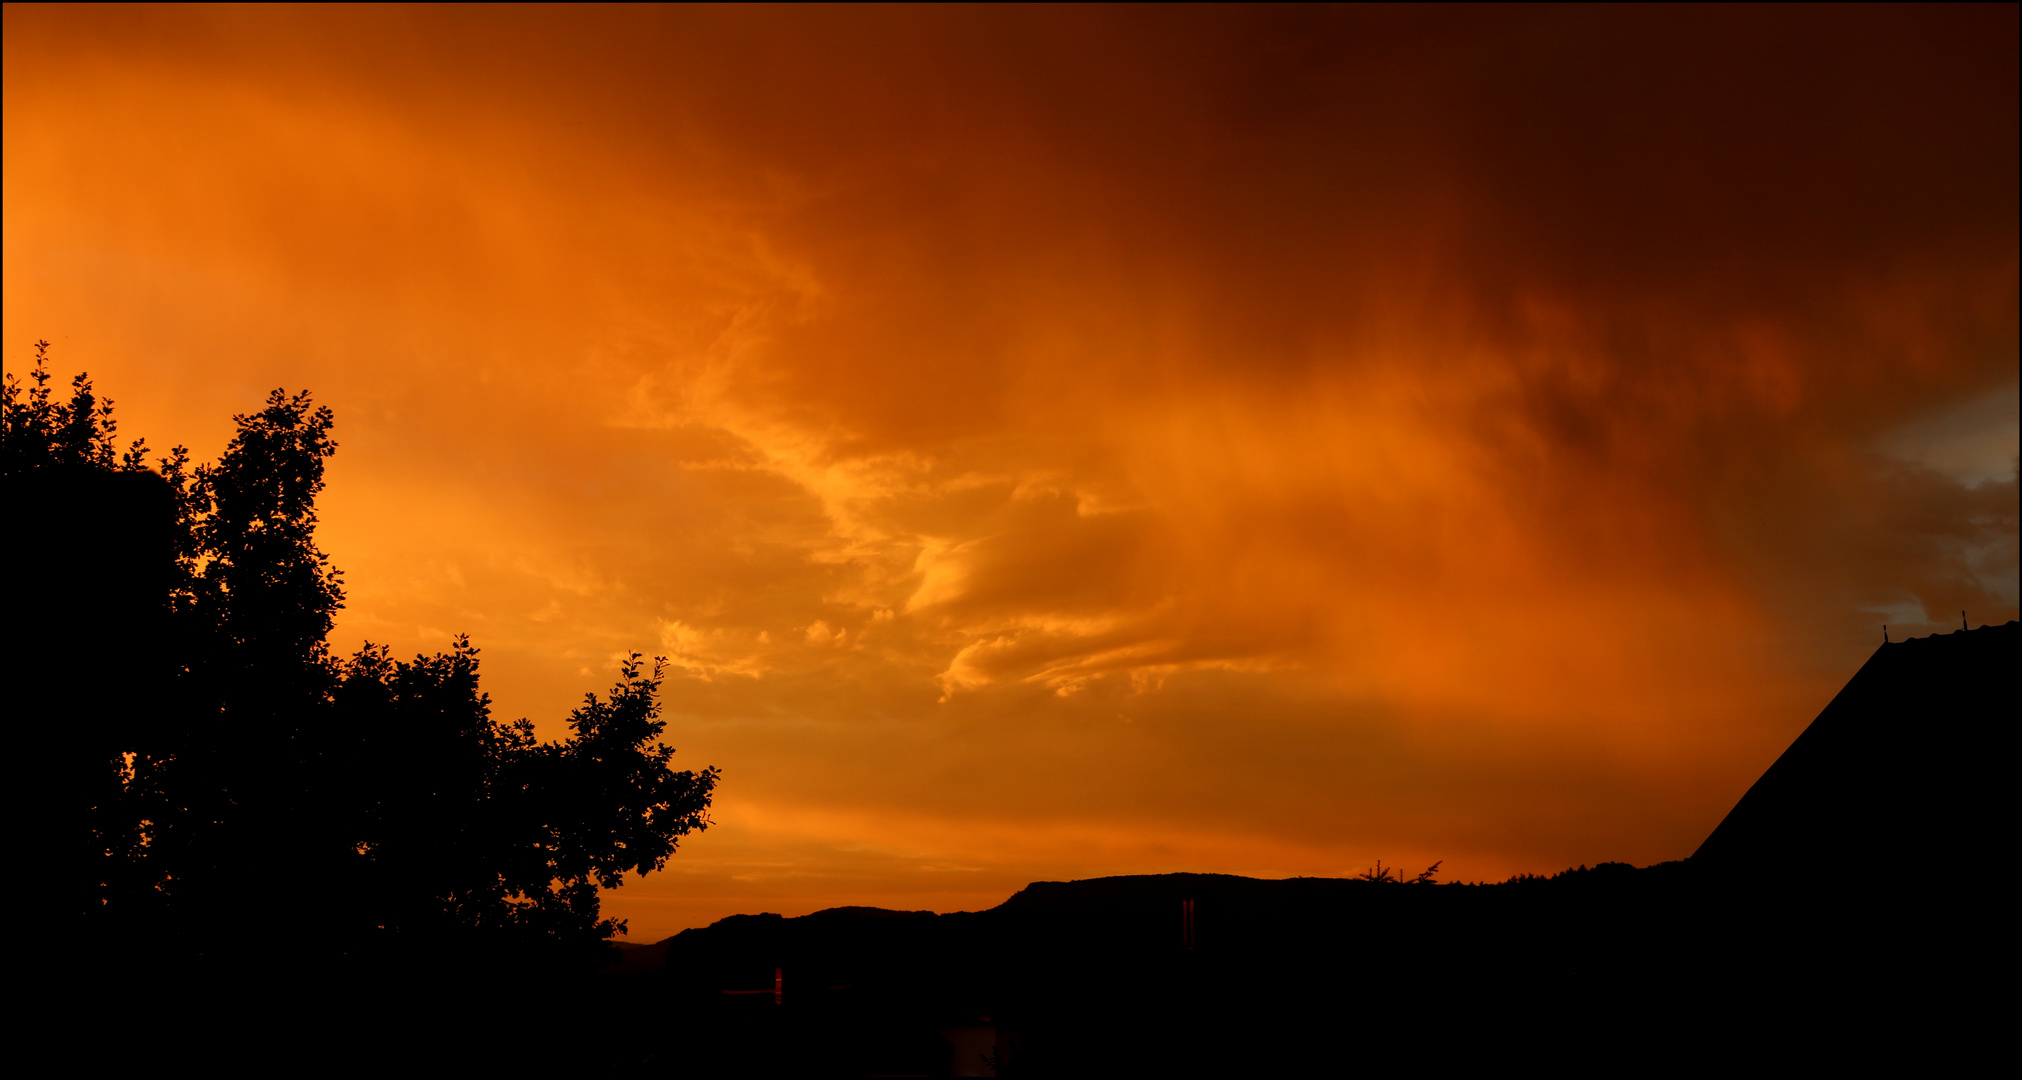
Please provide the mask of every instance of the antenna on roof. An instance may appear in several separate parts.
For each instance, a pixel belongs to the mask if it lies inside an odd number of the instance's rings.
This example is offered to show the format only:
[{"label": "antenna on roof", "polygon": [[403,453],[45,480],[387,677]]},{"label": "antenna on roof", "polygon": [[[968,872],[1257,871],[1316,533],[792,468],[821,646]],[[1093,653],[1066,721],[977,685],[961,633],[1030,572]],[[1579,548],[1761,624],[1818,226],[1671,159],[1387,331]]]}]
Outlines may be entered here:
[{"label": "antenna on roof", "polygon": [[1883,624],[1884,638],[1884,644],[1888,643],[1888,635],[1887,628],[1886,624]]},{"label": "antenna on roof", "polygon": [[1967,623],[1966,614],[1963,609],[1961,613],[1962,619],[1962,630],[1965,630],[1969,628]]}]

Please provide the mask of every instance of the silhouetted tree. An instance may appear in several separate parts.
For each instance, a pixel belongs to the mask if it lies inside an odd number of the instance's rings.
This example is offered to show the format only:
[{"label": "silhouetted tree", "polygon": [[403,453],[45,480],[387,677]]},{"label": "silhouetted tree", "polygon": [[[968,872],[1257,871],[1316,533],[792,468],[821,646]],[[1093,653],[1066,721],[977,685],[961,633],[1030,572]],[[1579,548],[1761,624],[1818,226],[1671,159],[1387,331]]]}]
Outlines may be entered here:
[{"label": "silhouetted tree", "polygon": [[140,465],[144,443],[116,456],[110,401],[99,401],[87,376],[73,380],[68,401],[55,395],[45,363],[48,342],[37,342],[37,362],[27,385],[8,374],[0,407],[0,476],[5,483],[6,688],[13,784],[20,809],[16,832],[23,870],[36,874],[40,885],[30,893],[56,922],[94,917],[133,874],[146,837],[125,803],[123,782],[143,685],[159,685],[165,672],[158,649],[174,570],[167,486]]},{"label": "silhouetted tree", "polygon": [[672,749],[659,743],[661,667],[647,673],[636,654],[623,665],[621,681],[606,700],[591,694],[569,719],[571,736],[560,743],[539,743],[529,722],[495,723],[478,682],[478,650],[460,637],[451,653],[396,663],[385,648],[365,648],[346,662],[334,701],[350,736],[348,773],[359,786],[349,848],[360,862],[361,902],[384,948],[502,946],[517,954],[544,949],[554,960],[585,955],[619,926],[599,917],[598,888],[616,888],[626,873],[661,870],[682,836],[704,826],[717,771],[672,771]]},{"label": "silhouetted tree", "polygon": [[[216,465],[195,465],[180,445],[147,472],[142,442],[116,458],[111,407],[80,374],[66,404],[50,391],[44,342],[27,386],[7,375],[0,460],[17,513],[9,527],[10,554],[39,567],[17,596],[16,637],[41,626],[39,644],[9,650],[33,726],[57,734],[36,747],[61,782],[49,804],[68,910],[87,921],[82,932],[150,928],[184,955],[231,961],[271,933],[258,919],[283,920],[316,936],[328,956],[582,959],[595,955],[620,924],[601,918],[597,890],[662,867],[684,834],[705,827],[717,770],[673,771],[657,700],[663,671],[632,656],[608,699],[589,695],[560,743],[539,743],[529,722],[496,723],[478,681],[478,649],[459,637],[450,652],[403,663],[370,644],[345,661],[332,658],[326,639],[343,598],[340,576],[315,544],[316,510],[335,417],[305,394],[272,393],[260,412],[234,417],[238,430]],[[108,656],[145,657],[112,670]]]},{"label": "silhouetted tree", "polygon": [[115,461],[114,438],[117,426],[112,417],[112,400],[99,401],[87,373],[73,378],[71,400],[67,402],[55,398],[46,364],[49,341],[37,341],[35,366],[25,387],[11,372],[4,379],[4,408],[0,408],[0,477],[17,478],[39,468],[81,467],[105,471],[145,471],[145,440],[136,440],[125,454]]}]

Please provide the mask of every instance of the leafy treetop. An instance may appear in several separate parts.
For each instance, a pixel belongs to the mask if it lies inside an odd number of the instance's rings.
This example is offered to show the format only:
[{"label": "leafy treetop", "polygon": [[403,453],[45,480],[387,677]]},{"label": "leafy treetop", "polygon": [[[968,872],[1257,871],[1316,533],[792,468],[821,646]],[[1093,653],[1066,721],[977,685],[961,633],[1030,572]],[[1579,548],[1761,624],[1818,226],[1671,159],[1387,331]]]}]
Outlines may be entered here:
[{"label": "leafy treetop", "polygon": [[[587,695],[562,742],[539,742],[529,721],[497,722],[479,682],[478,649],[461,635],[447,652],[403,662],[370,643],[343,661],[332,657],[326,640],[343,599],[341,578],[314,538],[335,416],[305,393],[272,392],[260,411],[234,417],[238,431],[216,464],[194,464],[180,445],[147,471],[143,441],[116,456],[111,405],[79,374],[67,404],[52,394],[43,341],[27,386],[8,374],[0,417],[0,466],[9,477],[38,471],[45,506],[21,517],[29,530],[60,530],[81,501],[130,498],[130,486],[93,486],[92,476],[126,475],[168,490],[136,511],[160,505],[172,574],[123,578],[102,566],[44,567],[50,580],[116,581],[122,589],[159,590],[124,609],[165,611],[166,631],[144,646],[159,662],[124,669],[146,713],[85,738],[51,743],[78,779],[64,811],[86,822],[64,871],[78,877],[80,937],[106,940],[145,930],[187,959],[250,963],[259,936],[247,910],[286,896],[292,923],[315,927],[324,956],[381,961],[440,956],[578,962],[596,955],[623,924],[600,917],[599,889],[619,888],[625,874],[660,871],[684,835],[707,828],[718,769],[674,770],[659,701],[665,666],[632,653],[608,696]],[[30,696],[44,725],[91,724],[73,689],[91,644],[61,643],[79,662],[53,664]],[[92,558],[123,557],[116,537]],[[37,603],[74,603],[60,588]],[[71,623],[96,625],[87,611]]]}]

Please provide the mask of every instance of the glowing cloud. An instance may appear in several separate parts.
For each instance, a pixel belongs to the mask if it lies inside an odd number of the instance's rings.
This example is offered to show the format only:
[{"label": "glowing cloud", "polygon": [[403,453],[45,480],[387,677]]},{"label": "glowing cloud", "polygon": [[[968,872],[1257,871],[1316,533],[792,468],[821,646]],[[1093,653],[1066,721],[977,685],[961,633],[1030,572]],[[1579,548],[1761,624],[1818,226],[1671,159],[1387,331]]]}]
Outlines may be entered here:
[{"label": "glowing cloud", "polygon": [[124,430],[214,454],[238,412],[276,385],[312,388],[340,419],[324,532],[352,590],[339,633],[417,652],[472,632],[501,708],[551,726],[630,649],[669,656],[672,736],[687,761],[724,767],[717,828],[609,903],[647,940],[739,910],[990,904],[1029,879],[1158,870],[1328,874],[1436,858],[1461,877],[1684,856],[1862,658],[1885,620],[1907,633],[2016,616],[2017,116],[2015,9],[576,9],[8,8],[5,15],[5,361],[14,371],[38,336],[118,399]]}]

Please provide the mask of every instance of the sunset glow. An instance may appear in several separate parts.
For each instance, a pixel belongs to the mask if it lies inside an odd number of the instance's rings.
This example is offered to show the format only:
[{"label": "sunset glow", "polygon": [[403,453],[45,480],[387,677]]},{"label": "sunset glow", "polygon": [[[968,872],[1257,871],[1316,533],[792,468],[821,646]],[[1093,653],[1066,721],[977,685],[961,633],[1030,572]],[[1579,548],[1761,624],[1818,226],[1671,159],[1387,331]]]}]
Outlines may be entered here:
[{"label": "sunset glow", "polygon": [[1350,874],[1382,861],[1462,879],[1686,857],[1881,639],[2017,618],[2018,101],[2015,9],[1107,9],[9,8],[5,12],[5,366],[19,373],[43,337],[62,377],[84,369],[117,404],[121,435],[211,458],[271,388],[308,389],[338,417],[320,534],[349,591],[335,641],[434,652],[468,631],[501,716],[530,716],[546,735],[632,651],[668,657],[668,733],[684,767],[721,766],[714,827],[604,902],[644,942],[738,912],[989,907],[1031,880],[1184,870],[1269,876]]}]

